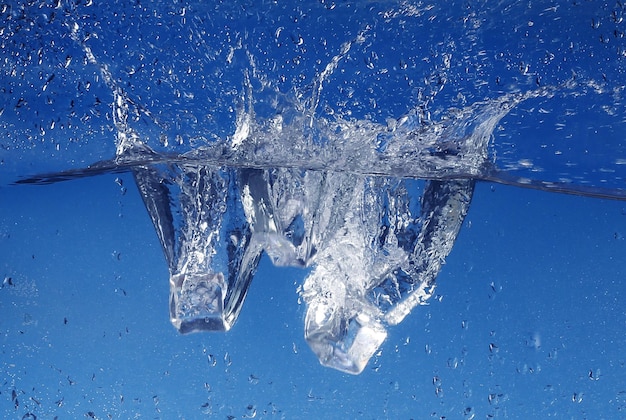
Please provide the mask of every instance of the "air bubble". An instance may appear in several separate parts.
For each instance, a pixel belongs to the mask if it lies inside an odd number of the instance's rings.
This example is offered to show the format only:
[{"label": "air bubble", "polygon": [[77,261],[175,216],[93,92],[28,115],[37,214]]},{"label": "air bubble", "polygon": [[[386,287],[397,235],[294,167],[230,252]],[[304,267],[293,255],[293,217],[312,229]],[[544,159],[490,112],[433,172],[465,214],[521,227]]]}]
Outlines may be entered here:
[{"label": "air bubble", "polygon": [[213,354],[209,354],[207,357],[207,359],[209,366],[214,367],[216,366],[217,362],[217,361]]},{"label": "air bubble", "polygon": [[257,410],[255,405],[251,404],[249,404],[246,408],[246,414],[243,415],[243,418],[255,418],[257,414]]}]

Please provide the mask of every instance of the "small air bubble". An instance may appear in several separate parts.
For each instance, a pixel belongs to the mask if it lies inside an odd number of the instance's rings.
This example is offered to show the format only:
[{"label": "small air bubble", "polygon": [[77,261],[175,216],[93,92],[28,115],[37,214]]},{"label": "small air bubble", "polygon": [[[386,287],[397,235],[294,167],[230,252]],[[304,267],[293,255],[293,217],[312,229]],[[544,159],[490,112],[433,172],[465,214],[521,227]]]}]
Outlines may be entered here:
[{"label": "small air bubble", "polygon": [[217,362],[217,361],[213,354],[209,354],[207,357],[208,362],[209,366],[214,367],[216,366]]},{"label": "small air bubble", "polygon": [[436,376],[435,375],[432,379],[432,382],[434,386],[439,387],[443,384],[442,383],[440,377]]},{"label": "small air bubble", "polygon": [[292,36],[292,39],[293,43],[299,46],[303,44],[304,42],[303,37],[300,35],[296,35],[298,36]]},{"label": "small air bubble", "polygon": [[459,363],[457,358],[456,357],[454,358],[449,358],[447,361],[447,367],[452,369],[456,369],[457,368]]},{"label": "small air bubble", "polygon": [[433,385],[435,388],[435,395],[440,398],[443,397],[443,393],[442,382],[439,376],[434,376],[432,380]]},{"label": "small air bubble", "polygon": [[204,414],[208,415],[213,414],[213,413],[210,402],[207,402],[201,405],[201,412]]},{"label": "small air bubble", "polygon": [[249,404],[246,408],[246,414],[242,417],[245,418],[255,418],[257,414],[257,411],[256,406],[252,405],[254,404]]},{"label": "small air bubble", "polygon": [[526,75],[529,73],[530,69],[530,65],[522,62],[519,65],[519,70],[522,75]]},{"label": "small air bubble", "polygon": [[593,29],[598,29],[600,27],[600,23],[597,19],[593,18],[591,20],[591,25]]}]

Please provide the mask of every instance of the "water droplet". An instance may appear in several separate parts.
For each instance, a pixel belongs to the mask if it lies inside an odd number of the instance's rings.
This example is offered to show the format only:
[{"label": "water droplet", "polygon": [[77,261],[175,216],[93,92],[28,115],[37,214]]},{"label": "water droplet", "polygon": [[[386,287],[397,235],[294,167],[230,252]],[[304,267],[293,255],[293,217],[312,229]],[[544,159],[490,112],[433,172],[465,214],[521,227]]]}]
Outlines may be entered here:
[{"label": "water droplet", "polygon": [[592,18],[591,21],[591,25],[593,29],[598,29],[600,26],[600,21],[598,19],[594,18]]},{"label": "water droplet", "polygon": [[213,354],[209,354],[207,357],[208,362],[209,366],[213,367],[216,366],[217,362],[217,361]]},{"label": "water droplet", "polygon": [[541,337],[539,333],[535,333],[527,339],[526,342],[527,347],[533,348],[537,350],[541,348]]},{"label": "water droplet", "polygon": [[3,279],[2,287],[9,286],[14,286],[13,279],[11,277],[7,276]]},{"label": "water droplet", "polygon": [[502,289],[502,287],[498,284],[496,284],[493,280],[490,284],[490,289],[491,287],[492,292],[497,293],[501,291]]},{"label": "water droplet", "polygon": [[245,413],[243,417],[246,418],[255,418],[257,413],[257,410],[255,405],[249,404],[246,408],[246,415]]},{"label": "water droplet", "polygon": [[204,414],[209,415],[213,414],[211,405],[210,401],[202,404],[200,408],[201,408],[201,412]]},{"label": "water droplet", "polygon": [[449,358],[447,361],[447,366],[452,369],[456,369],[458,366],[458,360],[455,356],[454,358]]},{"label": "water droplet", "polygon": [[297,36],[293,35],[292,35],[291,39],[292,38],[293,43],[299,46],[303,44],[304,42],[303,38],[302,36],[298,34]]},{"label": "water droplet", "polygon": [[530,65],[522,62],[519,65],[519,70],[522,75],[526,75],[528,74],[530,69]]}]

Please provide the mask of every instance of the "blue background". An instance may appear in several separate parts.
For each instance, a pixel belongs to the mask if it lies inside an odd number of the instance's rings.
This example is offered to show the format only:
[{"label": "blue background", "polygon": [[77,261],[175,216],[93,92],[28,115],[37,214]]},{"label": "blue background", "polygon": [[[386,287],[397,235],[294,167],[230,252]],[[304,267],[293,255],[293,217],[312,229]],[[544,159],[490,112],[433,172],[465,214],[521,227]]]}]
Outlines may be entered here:
[{"label": "blue background", "polygon": [[[433,84],[422,84],[423,75],[437,73],[442,54],[451,47],[453,63],[445,87],[428,106],[435,115],[459,104],[458,93],[469,103],[538,85],[563,83],[575,72],[584,83],[573,94],[522,105],[503,121],[494,141],[505,164],[531,157],[542,170],[523,172],[537,179],[573,178],[586,185],[623,188],[624,128],[623,22],[613,16],[616,7],[593,2],[556,4],[559,20],[546,13],[552,2],[500,4],[496,7],[470,2],[427,10],[413,20],[405,15],[385,21],[378,12],[407,8],[410,3],[356,2],[282,4],[204,5],[202,24],[193,18],[194,7],[188,6],[186,23],[207,31],[196,50],[183,41],[186,25],[170,26],[180,20],[182,4],[130,5],[111,3],[90,5],[9,5],[14,17],[21,6],[35,23],[31,26],[8,23],[1,37],[4,44],[0,211],[0,297],[0,418],[20,418],[31,412],[39,418],[318,418],[490,418],[495,417],[620,418],[626,406],[626,302],[625,273],[626,203],[561,195],[479,182],[463,229],[438,279],[437,295],[392,329],[380,352],[360,376],[350,376],[321,367],[301,336],[304,311],[296,292],[307,271],[274,267],[263,258],[236,326],[226,334],[179,335],[168,320],[168,270],[156,235],[130,174],[105,175],[44,186],[9,186],[18,177],[46,171],[81,167],[115,153],[114,128],[109,116],[112,96],[93,65],[83,64],[81,47],[67,35],[66,22],[79,21],[83,30],[100,33],[88,43],[133,98],[168,123],[168,136],[200,129],[217,137],[232,134],[233,114],[241,88],[242,69],[250,68],[244,52],[237,50],[231,68],[222,63],[238,35],[255,55],[258,71],[275,80],[274,89],[310,93],[312,80],[348,40],[370,23],[370,47],[357,47],[325,89],[324,103],[337,111],[382,122],[389,116],[397,118],[416,105],[418,94],[432,95]],[[187,61],[202,64],[202,70],[156,91],[152,84],[168,66],[182,76]],[[405,58],[413,72],[367,73],[372,59],[398,63],[394,50]],[[142,52],[147,56],[144,75],[129,68]],[[200,124],[184,113],[213,112],[214,119]],[[196,92],[192,103],[176,100],[175,89]],[[133,122],[148,135],[155,130],[143,115]],[[92,80],[91,91],[80,93],[75,81]],[[284,47],[269,43],[283,26]],[[40,88],[49,78],[46,67],[58,73],[45,91]],[[269,112],[259,91],[258,116]],[[546,51],[554,53],[559,66],[545,63]],[[158,13],[168,25],[159,28],[150,19]],[[604,82],[604,94],[583,86]],[[43,45],[46,59],[38,65],[36,52]],[[528,63],[535,74],[520,72],[520,63]],[[40,130],[58,116],[57,129]],[[52,105],[39,101],[49,93],[54,100]],[[351,88],[357,100],[342,98]],[[50,11],[57,10],[57,18],[48,24]],[[74,98],[77,113],[65,106]],[[477,30],[465,22],[482,21]],[[299,34],[307,41],[299,51]],[[67,54],[75,57],[65,68]],[[167,63],[162,70],[153,59]],[[536,112],[541,105],[552,113]]]},{"label": "blue background", "polygon": [[[3,208],[0,240],[3,274],[12,278],[13,285],[0,289],[2,345],[1,407],[4,418],[18,418],[30,411],[44,417],[77,418],[90,411],[101,417],[192,418],[249,415],[248,405],[254,406],[259,418],[350,417],[373,418],[461,418],[495,416],[523,417],[530,413],[538,417],[581,418],[617,418],[626,407],[625,304],[623,255],[626,250],[626,207],[621,203],[479,184],[462,232],[438,280],[437,297],[416,310],[399,326],[392,328],[381,352],[360,376],[351,376],[321,367],[302,338],[303,309],[294,290],[305,274],[298,269],[277,269],[263,259],[238,322],[229,333],[180,336],[170,324],[167,311],[167,270],[158,241],[140,197],[132,185],[124,195],[111,175],[40,187],[11,187],[2,189]],[[19,408],[11,399],[11,389],[18,391]],[[443,390],[438,396],[435,384]]]}]

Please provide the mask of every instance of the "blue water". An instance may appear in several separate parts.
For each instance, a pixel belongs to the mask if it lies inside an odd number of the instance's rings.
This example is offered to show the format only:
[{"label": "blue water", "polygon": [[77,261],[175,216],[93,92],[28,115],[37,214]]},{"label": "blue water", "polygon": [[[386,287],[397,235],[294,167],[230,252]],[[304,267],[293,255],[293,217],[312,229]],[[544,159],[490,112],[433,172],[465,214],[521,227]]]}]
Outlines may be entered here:
[{"label": "blue water", "polygon": [[[565,95],[557,100],[521,106],[494,136],[505,162],[531,157],[542,172],[517,168],[523,175],[558,180],[562,176],[579,180],[582,184],[624,189],[624,38],[618,35],[626,29],[614,5],[558,5],[561,17],[569,22],[561,32],[545,12],[552,5],[540,1],[527,9],[501,4],[497,13],[470,2],[454,11],[436,9],[390,21],[391,28],[377,15],[380,10],[400,10],[395,2],[339,2],[333,9],[328,4],[300,5],[310,16],[328,9],[326,29],[301,17],[308,14],[273,4],[231,8],[214,13],[203,25],[214,31],[202,38],[204,45],[186,51],[184,24],[169,31],[182,36],[160,42],[169,30],[155,26],[149,17],[154,13],[178,20],[183,6],[166,4],[144,5],[140,19],[116,4],[24,7],[35,24],[6,29],[1,40],[11,47],[3,64],[3,112],[0,115],[4,137],[0,140],[0,418],[622,418],[626,409],[626,202],[556,194],[478,182],[467,219],[437,281],[436,295],[393,328],[379,353],[358,377],[322,367],[303,339],[304,306],[298,302],[297,290],[307,270],[273,267],[265,256],[262,260],[235,328],[227,333],[179,335],[168,320],[168,276],[170,275],[156,234],[130,174],[105,174],[50,185],[8,185],[22,175],[80,167],[115,154],[114,129],[110,114],[111,92],[99,77],[97,67],[82,64],[82,48],[61,31],[64,21],[79,21],[100,36],[90,45],[130,94],[164,120],[179,121],[168,128],[174,134],[199,126],[218,135],[229,133],[234,117],[221,106],[234,104],[241,88],[238,77],[215,73],[221,67],[205,57],[225,57],[222,47],[254,21],[285,28],[289,50],[267,48],[273,56],[256,54],[259,69],[285,82],[278,83],[280,90],[303,90],[345,43],[370,21],[372,28],[365,48],[355,50],[352,66],[329,82],[327,104],[336,104],[335,111],[375,120],[401,116],[415,103],[418,88],[404,88],[394,71],[390,79],[366,73],[369,63],[363,57],[397,61],[390,51],[401,51],[413,63],[437,61],[450,42],[456,42],[446,86],[430,106],[434,113],[453,105],[457,93],[465,93],[468,104],[503,92],[535,88],[537,75],[543,84],[561,84],[577,71],[588,83],[604,78],[607,94]],[[129,72],[129,64],[141,53],[171,66],[207,59],[204,75],[181,80],[179,90],[194,91],[196,104],[177,103],[170,94],[177,87],[166,83],[160,91],[147,81],[161,76]],[[461,15],[484,23],[483,31],[454,26],[447,35],[445,21],[457,25]],[[41,87],[52,67],[58,74],[44,92],[53,92],[54,110],[42,101]],[[76,78],[93,81],[90,93],[74,95],[75,85],[69,73],[84,71]],[[214,119],[199,123],[179,118],[186,107],[197,115],[214,110]],[[250,49],[259,48],[277,33],[247,35]],[[182,59],[164,53],[177,45],[187,53],[195,50],[198,56]],[[479,68],[475,65],[485,48],[489,62],[501,52],[507,57]],[[49,61],[37,65],[36,50],[55,51]],[[527,77],[519,72],[520,61],[530,63],[537,74]],[[59,122],[44,135],[39,127],[58,114]],[[308,41],[297,53],[304,64],[298,64],[291,54],[299,48],[299,33]],[[21,63],[23,75],[11,75],[7,63]],[[64,104],[73,98],[80,111],[73,115]],[[548,51],[555,54],[559,65],[542,62]],[[245,67],[245,54],[236,50],[235,65]],[[190,6],[186,21],[200,27]],[[63,70],[67,54],[74,55],[66,75]],[[354,89],[351,99],[339,100],[345,89]],[[526,27],[518,38],[511,21]],[[2,12],[18,16],[19,3]],[[532,111],[534,104],[553,111],[551,114]],[[421,72],[406,75],[418,86]],[[371,97],[379,98],[378,106],[368,111]],[[18,107],[19,97],[27,98],[28,108]],[[102,106],[85,99],[102,96]],[[157,46],[143,49],[137,46],[149,41]],[[36,51],[30,59],[16,51]],[[59,16],[48,25],[50,11]]]},{"label": "blue water", "polygon": [[[140,198],[132,185],[123,196],[113,175],[39,187],[3,188],[1,234],[2,274],[11,277],[13,285],[0,288],[2,344],[1,408],[4,418],[19,418],[28,411],[44,418],[78,418],[91,411],[97,416],[165,418],[242,417],[253,404],[259,418],[299,418],[326,415],[331,417],[396,418],[523,416],[582,418],[619,418],[624,406],[626,297],[622,283],[626,270],[622,261],[626,246],[626,209],[623,203],[564,196],[479,184],[466,224],[438,280],[438,298],[414,311],[402,324],[392,329],[382,351],[361,376],[354,377],[321,367],[302,338],[303,309],[297,302],[295,286],[305,275],[297,269],[277,269],[263,259],[236,327],[229,333],[178,335],[167,319],[167,271],[159,244]],[[11,390],[16,390],[19,407],[11,399]]]}]

